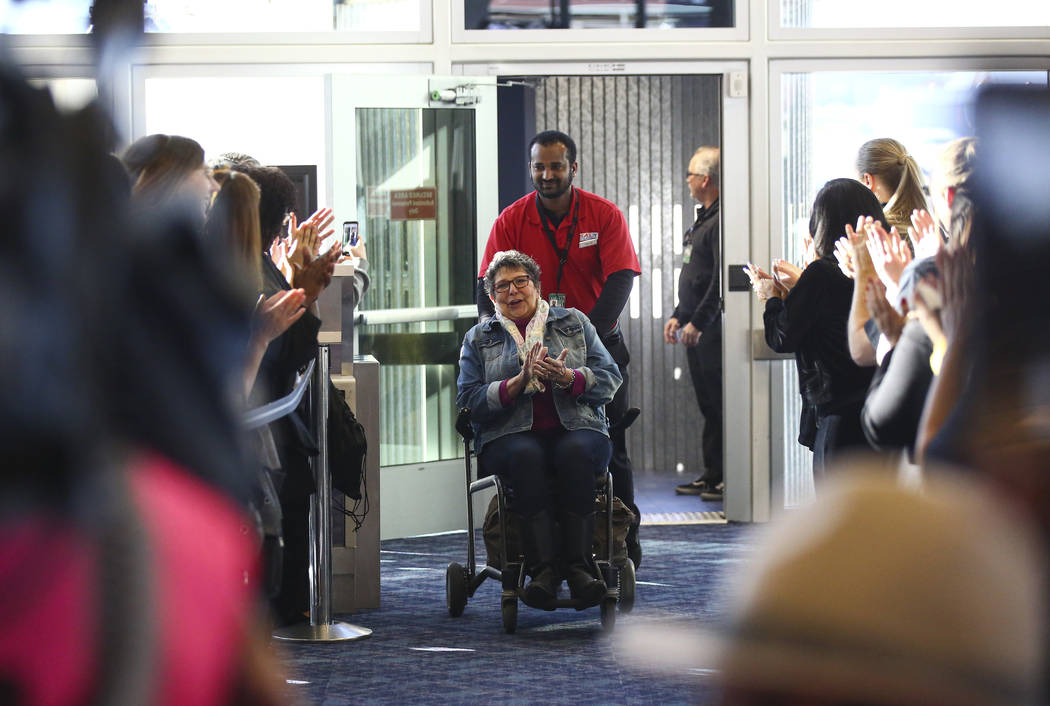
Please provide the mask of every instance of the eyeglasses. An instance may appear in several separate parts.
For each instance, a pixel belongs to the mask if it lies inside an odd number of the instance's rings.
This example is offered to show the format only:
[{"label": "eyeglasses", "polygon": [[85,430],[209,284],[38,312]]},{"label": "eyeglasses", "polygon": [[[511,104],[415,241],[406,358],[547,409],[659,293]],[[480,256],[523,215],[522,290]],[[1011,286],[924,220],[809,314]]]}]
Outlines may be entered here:
[{"label": "eyeglasses", "polygon": [[511,284],[513,284],[516,290],[522,290],[528,286],[532,281],[531,277],[527,276],[520,276],[510,280],[501,282],[494,285],[494,290],[499,293],[505,293],[509,291]]},{"label": "eyeglasses", "polygon": [[698,178],[705,175],[696,173],[689,171],[687,171],[686,178],[692,177],[696,177]]}]

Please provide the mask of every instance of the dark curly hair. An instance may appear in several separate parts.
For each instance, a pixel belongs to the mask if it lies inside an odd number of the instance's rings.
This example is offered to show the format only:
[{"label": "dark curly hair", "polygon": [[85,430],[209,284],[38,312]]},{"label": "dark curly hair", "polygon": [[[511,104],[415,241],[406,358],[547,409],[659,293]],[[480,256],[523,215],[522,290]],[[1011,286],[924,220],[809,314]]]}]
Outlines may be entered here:
[{"label": "dark curly hair", "polygon": [[275,238],[281,235],[286,215],[295,208],[296,200],[296,192],[294,184],[284,172],[275,167],[244,167],[239,170],[251,178],[259,187],[261,193],[259,205],[259,216],[262,245],[264,249],[268,248]]}]

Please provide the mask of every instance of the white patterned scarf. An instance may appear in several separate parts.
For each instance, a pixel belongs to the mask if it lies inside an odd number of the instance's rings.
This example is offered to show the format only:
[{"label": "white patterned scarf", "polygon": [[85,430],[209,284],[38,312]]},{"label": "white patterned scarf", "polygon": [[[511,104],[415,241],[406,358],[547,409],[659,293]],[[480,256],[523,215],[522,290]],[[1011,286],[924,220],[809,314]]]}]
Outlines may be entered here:
[{"label": "white patterned scarf", "polygon": [[[538,341],[542,347],[549,308],[548,302],[539,297],[537,308],[532,318],[526,326],[524,338],[514,321],[503,316],[497,307],[496,317],[518,346],[519,361],[523,364],[527,353]],[[545,386],[538,378],[532,377],[523,392],[530,395],[539,392],[545,391]]]}]

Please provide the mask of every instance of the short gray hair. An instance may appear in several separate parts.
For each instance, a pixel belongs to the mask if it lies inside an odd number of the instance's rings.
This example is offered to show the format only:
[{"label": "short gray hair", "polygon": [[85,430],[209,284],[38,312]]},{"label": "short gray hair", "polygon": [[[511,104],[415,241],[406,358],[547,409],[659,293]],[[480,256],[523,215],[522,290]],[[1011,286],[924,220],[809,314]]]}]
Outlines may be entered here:
[{"label": "short gray hair", "polygon": [[524,269],[539,290],[541,272],[538,264],[530,256],[515,250],[498,251],[493,257],[484,276],[484,286],[487,294],[493,297],[494,289],[494,281],[497,274],[502,268]]},{"label": "short gray hair", "polygon": [[718,147],[704,145],[698,148],[694,153],[690,161],[696,160],[698,173],[709,177],[712,186],[718,188],[720,184],[720,151]]}]

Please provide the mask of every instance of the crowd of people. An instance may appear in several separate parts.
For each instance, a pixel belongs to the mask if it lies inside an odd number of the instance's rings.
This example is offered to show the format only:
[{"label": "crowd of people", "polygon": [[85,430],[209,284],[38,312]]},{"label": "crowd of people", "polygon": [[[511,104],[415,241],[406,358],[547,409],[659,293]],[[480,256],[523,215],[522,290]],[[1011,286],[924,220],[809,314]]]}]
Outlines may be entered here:
[{"label": "crowd of people", "polygon": [[[1041,381],[1050,350],[1034,339],[1029,309],[1000,270],[1004,252],[1016,252],[1017,224],[1008,214],[1038,209],[1017,199],[1009,172],[991,173],[982,138],[964,137],[945,144],[926,187],[916,161],[897,140],[867,141],[858,152],[856,175],[826,182],[813,203],[801,267],[777,259],[768,271],[752,264],[745,268],[764,311],[765,339],[773,350],[795,354],[802,405],[799,442],[813,450],[817,500],[803,515],[786,518],[762,544],[763,554],[733,587],[732,634],[719,655],[725,704],[1045,703],[1047,593],[1045,544],[1050,535],[1047,486],[1046,386]],[[1022,234],[1027,262],[1016,262],[1021,273],[1047,261],[1047,232],[1029,229]],[[980,524],[979,536],[967,538],[973,524]]]},{"label": "crowd of people", "polygon": [[[318,354],[319,299],[339,261],[354,258],[354,306],[369,284],[363,237],[347,251],[333,234],[331,209],[299,219],[294,183],[279,169],[231,152],[210,165],[197,141],[177,135],[149,134],[115,156],[107,117],[93,106],[69,115],[56,110],[46,90],[32,88],[11,67],[0,69],[1,197],[9,212],[2,287],[14,315],[3,317],[3,470],[0,509],[0,580],[5,596],[0,699],[6,703],[288,703],[280,666],[268,645],[271,627],[308,619],[308,501],[314,478],[309,462],[318,447],[298,411],[249,434],[241,421],[247,410],[287,395],[305,364]],[[61,633],[64,645],[58,679],[44,643]]]},{"label": "crowd of people", "polygon": [[[248,435],[240,423],[243,410],[283,397],[318,349],[319,299],[341,259],[355,258],[355,304],[369,284],[363,238],[345,254],[328,208],[300,215],[293,182],[280,169],[233,152],[209,164],[193,139],[156,133],[113,155],[105,117],[92,109],[63,116],[45,94],[7,68],[0,69],[0,192],[8,222],[0,291],[6,303],[0,339],[4,469],[0,476],[0,585],[6,587],[0,701],[35,703],[286,703],[279,667],[266,646],[269,627],[307,619],[308,500],[316,444],[299,410]],[[739,592],[735,628],[722,657],[725,703],[1029,703],[1041,699],[1046,634],[1044,554],[1050,531],[1045,343],[1009,327],[1015,300],[992,269],[1011,225],[991,203],[977,138],[963,137],[946,145],[926,187],[919,164],[896,139],[871,140],[857,153],[857,174],[828,181],[814,198],[801,267],[782,260],[746,269],[763,309],[766,343],[795,356],[802,402],[799,442],[813,450],[820,523],[796,522],[755,563],[756,577]],[[595,479],[609,466],[617,494],[636,511],[624,432],[632,417],[625,397],[629,354],[617,321],[640,268],[621,212],[610,202],[573,186],[577,146],[567,134],[548,130],[528,145],[535,192],[512,205],[496,221],[478,273],[482,321],[468,332],[461,349],[458,404],[470,409],[482,469],[503,476],[522,524],[530,603],[550,604],[564,578],[581,606],[597,603],[606,592],[591,557]],[[689,345],[698,401],[711,405],[709,367],[722,364],[717,322],[719,154],[703,146],[690,162],[689,190],[704,207],[686,238],[697,254],[664,339]],[[709,472],[681,491],[720,498],[723,486],[716,411],[703,446]],[[823,486],[861,450],[881,453],[855,485]],[[923,466],[927,492],[918,496],[886,482],[897,467]],[[61,630],[68,641],[62,680],[35,646]],[[937,464],[962,468],[960,486],[935,479]],[[970,582],[969,572],[991,580],[958,597],[951,581]],[[625,544],[634,564],[642,561],[635,518]],[[964,641],[956,634],[976,621],[984,631]],[[983,532],[967,520],[985,515]]]}]

